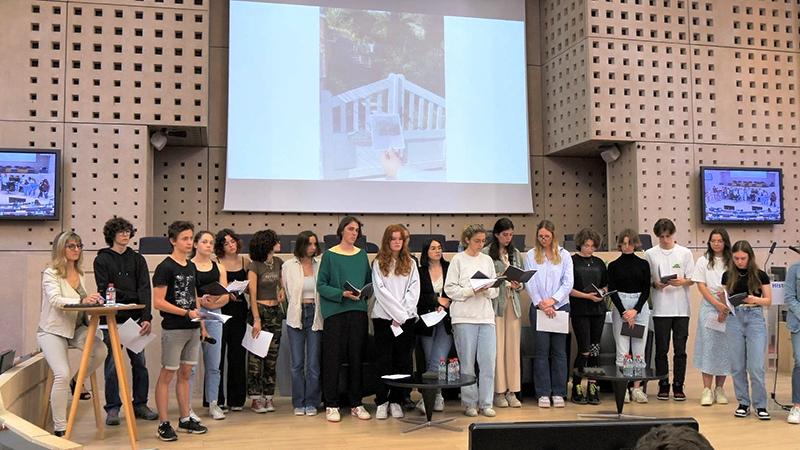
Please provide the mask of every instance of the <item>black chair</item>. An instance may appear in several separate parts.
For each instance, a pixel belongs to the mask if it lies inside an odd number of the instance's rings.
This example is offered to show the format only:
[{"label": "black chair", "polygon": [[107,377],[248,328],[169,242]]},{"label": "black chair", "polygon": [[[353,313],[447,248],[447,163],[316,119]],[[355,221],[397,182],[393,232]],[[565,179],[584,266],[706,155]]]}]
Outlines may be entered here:
[{"label": "black chair", "polygon": [[142,254],[168,254],[172,253],[172,246],[167,237],[157,236],[152,237],[141,237],[139,240],[139,252]]},{"label": "black chair", "polygon": [[457,240],[447,240],[444,244],[444,252],[455,253],[459,251],[460,242]]},{"label": "black chair", "polygon": [[641,245],[641,250],[645,251],[653,247],[652,243],[652,239],[650,234],[639,234],[639,238]]},{"label": "black chair", "polygon": [[296,243],[297,235],[279,235],[279,239],[281,247],[281,253],[285,253],[290,254],[294,252],[294,248]]},{"label": "black chair", "polygon": [[446,241],[445,236],[440,234],[411,234],[409,237],[409,250],[412,252],[421,252],[424,244],[430,240],[435,240],[442,244],[443,246]]},{"label": "black chair", "polygon": [[253,234],[240,234],[239,236],[242,243],[242,247],[241,252],[244,253],[248,253],[249,251],[249,245],[251,240],[253,236]]},{"label": "black chair", "polygon": [[[340,240],[338,236],[334,234],[327,234],[329,235],[324,235],[323,239],[326,249],[333,247],[339,244]],[[363,235],[355,242],[355,246],[366,250],[371,253],[373,253],[369,251],[367,240],[365,235]],[[378,249],[373,243],[374,249],[375,254]]]},{"label": "black chair", "polygon": [[[515,234],[512,238],[512,243],[518,251],[523,252],[526,250],[525,240],[526,236],[525,234]],[[491,234],[491,229],[487,234],[486,246],[490,245],[494,238]]]}]

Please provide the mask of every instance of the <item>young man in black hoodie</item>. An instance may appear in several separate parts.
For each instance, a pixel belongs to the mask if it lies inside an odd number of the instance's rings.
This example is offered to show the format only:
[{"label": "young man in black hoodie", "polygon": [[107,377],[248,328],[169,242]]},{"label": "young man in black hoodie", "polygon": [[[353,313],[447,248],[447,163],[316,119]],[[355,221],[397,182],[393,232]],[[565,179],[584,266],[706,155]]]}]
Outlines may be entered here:
[{"label": "young man in black hoodie", "polygon": [[[139,323],[142,329],[140,334],[145,335],[151,333],[151,291],[148,268],[144,257],[127,246],[135,231],[132,224],[124,218],[115,217],[105,223],[103,230],[105,241],[110,246],[99,251],[93,265],[98,292],[105,297],[109,284],[113,284],[116,291],[116,303],[141,304],[145,306],[143,310],[119,311],[117,317],[118,323],[122,324],[130,318]],[[138,354],[127,350],[131,362],[133,383],[133,402],[135,417],[147,420],[156,420],[159,416],[147,406],[149,387],[149,378],[145,360],[144,350]],[[101,325],[103,329],[104,341],[108,349],[104,370],[105,382],[105,409],[107,413],[106,425],[120,425],[119,411],[122,405],[119,395],[115,364],[111,351],[109,334],[103,316]]]}]

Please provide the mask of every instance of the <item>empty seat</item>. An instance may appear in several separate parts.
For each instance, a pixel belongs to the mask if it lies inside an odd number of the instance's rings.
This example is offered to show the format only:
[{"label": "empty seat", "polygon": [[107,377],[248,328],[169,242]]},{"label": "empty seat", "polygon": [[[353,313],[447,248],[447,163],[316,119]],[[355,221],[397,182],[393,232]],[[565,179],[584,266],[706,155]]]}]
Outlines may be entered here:
[{"label": "empty seat", "polygon": [[141,237],[139,241],[139,252],[142,254],[168,254],[172,253],[172,246],[167,237],[159,236],[155,236],[151,237]]},{"label": "empty seat", "polygon": [[430,240],[435,240],[439,242],[443,246],[446,241],[445,236],[440,234],[411,234],[409,237],[409,250],[412,252],[421,252],[424,244]]}]

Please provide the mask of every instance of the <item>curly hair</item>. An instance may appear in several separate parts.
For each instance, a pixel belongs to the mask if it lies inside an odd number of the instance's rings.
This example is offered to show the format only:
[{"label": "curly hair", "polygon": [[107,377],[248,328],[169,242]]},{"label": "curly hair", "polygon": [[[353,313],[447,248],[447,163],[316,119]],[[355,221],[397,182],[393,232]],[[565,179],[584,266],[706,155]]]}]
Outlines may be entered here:
[{"label": "curly hair", "polygon": [[278,235],[271,228],[266,230],[261,230],[255,233],[249,243],[249,255],[252,261],[265,262],[270,254],[272,253],[275,246],[279,241]]},{"label": "curly hair", "polygon": [[172,241],[177,240],[179,234],[187,230],[194,232],[194,226],[192,222],[178,220],[180,221],[175,221],[170,224],[167,232],[169,240]]},{"label": "curly hair", "polygon": [[576,250],[580,251],[582,246],[588,241],[590,240],[593,242],[595,249],[599,248],[602,239],[598,233],[593,230],[589,228],[584,228],[579,231],[575,237],[575,242]]},{"label": "curly hair", "polygon": [[226,228],[221,230],[217,233],[215,237],[214,248],[214,254],[219,258],[223,258],[225,254],[224,248],[226,239],[225,238],[229,236],[236,242],[237,247],[237,253],[241,252],[242,245],[242,241],[238,235],[231,229]]},{"label": "curly hair", "polygon": [[106,222],[103,228],[103,233],[106,244],[113,247],[115,237],[117,233],[127,231],[130,233],[130,238],[135,237],[135,229],[129,221],[121,217],[114,217]]},{"label": "curly hair", "polygon": [[380,271],[384,276],[388,276],[394,261],[393,254],[390,245],[394,233],[400,233],[403,243],[396,262],[394,273],[399,276],[406,276],[410,274],[412,269],[412,259],[408,248],[409,234],[408,230],[402,224],[394,224],[388,226],[385,230],[382,238],[380,248],[376,257]]},{"label": "curly hair", "polygon": [[666,424],[652,428],[637,441],[635,448],[637,450],[677,450],[684,449],[713,450],[713,448],[708,440],[696,430],[687,426],[683,426],[677,427],[673,425]]}]

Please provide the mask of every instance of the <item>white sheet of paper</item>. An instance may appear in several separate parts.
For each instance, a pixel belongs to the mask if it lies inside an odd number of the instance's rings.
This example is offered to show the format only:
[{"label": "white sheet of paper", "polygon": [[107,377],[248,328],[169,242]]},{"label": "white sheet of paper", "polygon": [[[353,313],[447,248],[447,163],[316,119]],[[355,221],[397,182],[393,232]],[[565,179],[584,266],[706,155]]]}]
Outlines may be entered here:
[{"label": "white sheet of paper", "polygon": [[223,323],[228,322],[226,321],[232,317],[233,316],[220,313],[216,313],[211,311],[203,311],[203,313],[206,317],[204,318],[207,320],[214,320],[219,321]]},{"label": "white sheet of paper", "polygon": [[392,332],[394,335],[396,337],[402,334],[403,332],[402,328],[398,326],[396,326],[392,324],[390,327]]},{"label": "white sheet of paper", "polygon": [[118,326],[118,330],[121,344],[128,349],[135,353],[140,353],[156,336],[154,333],[144,336],[139,335],[141,328],[131,317],[125,322]]},{"label": "white sheet of paper", "polygon": [[257,338],[253,338],[252,333],[253,329],[251,325],[247,324],[246,327],[246,331],[242,342],[242,346],[253,354],[262,358],[267,355],[271,341],[273,337],[273,334],[265,330],[261,330]]},{"label": "white sheet of paper", "polygon": [[497,280],[496,278],[470,278],[470,284],[473,290],[476,291],[486,286],[490,286],[494,284]]},{"label": "white sheet of paper", "polygon": [[390,375],[385,375],[381,377],[382,379],[393,380],[407,378],[408,378],[412,375],[404,374],[392,374]]},{"label": "white sheet of paper", "polygon": [[240,293],[244,291],[247,287],[249,282],[248,280],[242,280],[240,281],[234,281],[229,284],[226,288],[227,291],[230,292]]},{"label": "white sheet of paper", "polygon": [[537,309],[537,317],[536,330],[539,331],[566,334],[569,332],[569,313],[565,311],[556,311],[556,315],[554,318],[550,318],[541,310]]},{"label": "white sheet of paper", "polygon": [[435,311],[421,315],[420,317],[423,321],[427,327],[431,327],[439,323],[448,313],[444,310],[440,311]]},{"label": "white sheet of paper", "polygon": [[718,319],[718,314],[714,312],[709,312],[705,321],[705,327],[710,329],[724,333],[726,330],[726,322],[720,322],[716,319]]}]

